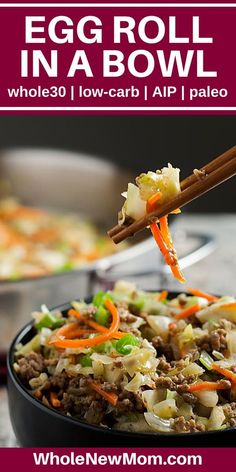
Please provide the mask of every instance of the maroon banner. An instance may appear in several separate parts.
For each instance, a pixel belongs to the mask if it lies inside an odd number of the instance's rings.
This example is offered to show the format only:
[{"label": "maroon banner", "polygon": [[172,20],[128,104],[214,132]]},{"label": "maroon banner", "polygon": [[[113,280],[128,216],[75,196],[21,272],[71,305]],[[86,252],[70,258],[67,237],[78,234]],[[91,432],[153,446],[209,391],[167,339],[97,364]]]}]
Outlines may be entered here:
[{"label": "maroon banner", "polygon": [[2,470],[16,470],[17,464],[20,464],[20,468],[26,472],[42,472],[45,470],[61,470],[70,472],[78,466],[89,471],[112,470],[117,470],[144,471],[147,467],[150,472],[158,470],[171,471],[180,470],[202,472],[220,472],[228,467],[232,468],[235,461],[235,448],[210,449],[204,448],[195,449],[191,448],[181,449],[177,448],[123,449],[118,448],[108,449],[93,448],[87,449],[25,449],[0,449],[1,467]]},{"label": "maroon banner", "polygon": [[213,113],[236,113],[236,90],[235,85],[236,75],[234,51],[235,45],[236,4],[170,4],[141,4],[93,3],[72,5],[68,3],[41,4],[17,4],[11,5],[0,4],[0,38],[1,42],[0,55],[1,66],[0,89],[0,112],[20,111],[25,112],[93,112],[182,113],[190,112]]}]

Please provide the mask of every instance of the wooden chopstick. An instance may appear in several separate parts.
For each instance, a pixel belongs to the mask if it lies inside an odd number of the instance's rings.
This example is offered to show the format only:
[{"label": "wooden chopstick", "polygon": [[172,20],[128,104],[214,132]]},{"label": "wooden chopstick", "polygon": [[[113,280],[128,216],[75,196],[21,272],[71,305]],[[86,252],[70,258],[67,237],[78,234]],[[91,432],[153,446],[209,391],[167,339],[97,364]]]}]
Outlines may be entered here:
[{"label": "wooden chopstick", "polygon": [[[202,178],[204,178],[204,175],[208,174],[217,169],[219,166],[229,162],[236,153],[236,146],[234,146],[207,164],[202,167],[199,171],[199,176],[202,174]],[[130,225],[134,220],[130,218],[126,223],[121,225],[117,224],[107,232],[108,236],[112,238]],[[192,174],[186,178],[182,182],[181,180],[180,186],[182,191],[189,187],[193,183],[197,181],[201,177],[198,177],[197,172]]]},{"label": "wooden chopstick", "polygon": [[164,216],[194,200],[236,174],[236,145],[223,154],[206,165],[200,170],[200,179],[198,173],[194,173],[192,174],[181,182],[181,192],[176,197],[160,206],[154,212],[147,214],[142,218],[133,222],[127,226],[123,225],[117,225],[108,232],[108,234],[113,240],[117,244],[125,239],[146,228],[152,222],[163,216]]},{"label": "wooden chopstick", "polygon": [[[233,147],[229,149],[225,152],[198,170],[204,174],[209,174],[221,166],[225,164],[231,160],[236,154],[236,146],[233,146]],[[181,185],[181,190],[184,190],[198,180],[196,173],[193,173],[182,181],[181,182],[180,187]]]}]

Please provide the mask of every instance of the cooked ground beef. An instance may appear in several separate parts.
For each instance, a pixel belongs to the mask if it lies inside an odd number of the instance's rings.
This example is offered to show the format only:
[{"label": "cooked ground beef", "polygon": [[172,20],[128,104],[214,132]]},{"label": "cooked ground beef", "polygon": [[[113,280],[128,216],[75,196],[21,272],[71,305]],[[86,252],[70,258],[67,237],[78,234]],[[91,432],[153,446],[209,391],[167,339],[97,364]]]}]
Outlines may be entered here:
[{"label": "cooked ground beef", "polygon": [[90,405],[88,409],[85,413],[84,415],[84,419],[89,423],[96,424],[98,424],[102,423],[104,415],[104,409],[102,404],[103,403],[97,400],[93,400]]},{"label": "cooked ground beef", "polygon": [[171,346],[169,342],[165,342],[160,336],[155,336],[151,341],[157,352],[157,357],[164,355],[167,360],[169,360],[173,359],[173,351]]},{"label": "cooked ground beef", "polygon": [[18,374],[22,380],[24,382],[28,381],[33,378],[38,377],[41,373],[45,371],[44,359],[42,355],[43,354],[38,353],[31,351],[33,352],[31,352],[18,360],[19,370]]},{"label": "cooked ground beef", "polygon": [[228,403],[223,406],[223,410],[226,417],[229,422],[230,426],[236,426],[236,402],[231,402],[233,403]]},{"label": "cooked ground beef", "polygon": [[62,374],[55,375],[50,377],[50,383],[52,387],[58,389],[62,390],[65,389],[68,382],[68,377],[65,372],[60,373]]},{"label": "cooked ground beef", "polygon": [[175,432],[180,433],[197,432],[201,431],[205,431],[205,429],[204,425],[199,423],[194,419],[187,420],[182,416],[179,417],[174,419],[173,421],[173,425]]},{"label": "cooked ground beef", "polygon": [[208,334],[206,334],[200,338],[196,341],[198,346],[199,347],[203,350],[206,350],[207,352],[211,352],[212,350],[223,351],[227,348],[227,343],[226,338],[227,332],[226,330],[222,328],[218,328],[218,329],[212,331]]},{"label": "cooked ground beef", "polygon": [[137,319],[137,317],[133,314],[131,314],[128,310],[124,308],[120,308],[119,311],[120,316],[121,320],[122,321],[128,323],[132,323],[136,321]]},{"label": "cooked ground beef", "polygon": [[186,392],[187,393],[182,393],[182,397],[186,403],[187,403],[191,405],[192,405],[196,404],[198,400],[196,396],[194,394]]}]

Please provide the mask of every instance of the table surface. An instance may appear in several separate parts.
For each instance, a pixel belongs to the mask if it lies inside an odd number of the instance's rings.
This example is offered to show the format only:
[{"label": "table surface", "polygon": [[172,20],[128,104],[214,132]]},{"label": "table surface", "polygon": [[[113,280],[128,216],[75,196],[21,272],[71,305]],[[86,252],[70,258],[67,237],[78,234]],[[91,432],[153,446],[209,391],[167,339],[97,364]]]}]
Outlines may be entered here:
[{"label": "table surface", "polygon": [[[212,234],[216,239],[217,246],[215,251],[204,259],[196,263],[195,265],[185,269],[184,273],[187,280],[188,286],[193,286],[201,288],[212,293],[235,294],[235,280],[236,248],[235,240],[236,230],[236,219],[234,214],[216,214],[214,215],[183,215],[177,218],[176,217],[175,230],[178,234],[187,230]],[[0,387],[0,447],[6,446],[10,447],[18,445],[17,444],[10,422],[7,401],[7,394],[6,387]],[[169,289],[179,289],[179,285],[173,279],[164,277],[165,287]],[[155,284],[157,279],[153,274],[150,278],[150,283]],[[185,290],[185,284],[180,288]],[[145,286],[147,282],[147,278],[145,278]],[[139,283],[143,284],[141,278]]]}]

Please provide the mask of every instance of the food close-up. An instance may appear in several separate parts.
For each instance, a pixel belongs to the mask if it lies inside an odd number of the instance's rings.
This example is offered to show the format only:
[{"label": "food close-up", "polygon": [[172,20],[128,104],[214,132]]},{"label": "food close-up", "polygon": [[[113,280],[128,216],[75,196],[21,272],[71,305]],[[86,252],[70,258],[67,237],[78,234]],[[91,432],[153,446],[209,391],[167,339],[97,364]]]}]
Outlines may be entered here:
[{"label": "food close-up", "polygon": [[[0,435],[0,443],[25,447],[139,446],[231,446],[236,440],[236,317],[234,220],[232,210],[233,200],[225,197],[236,173],[236,146],[229,140],[216,152],[205,151],[204,155],[193,154],[190,163],[188,153],[180,155],[184,138],[179,137],[179,155],[164,150],[138,162],[130,158],[130,166],[125,165],[124,160],[101,158],[99,153],[90,155],[83,152],[33,148],[5,149],[0,157],[0,319],[2,327],[0,333],[0,399],[4,426]],[[194,134],[196,119],[188,131]],[[96,120],[99,139],[96,145],[102,140]],[[110,119],[111,132],[115,127]],[[134,128],[138,125],[131,119]],[[8,393],[5,386],[7,377]]]},{"label": "food close-up", "polygon": [[22,384],[32,396],[48,408],[52,408],[70,417],[103,427],[132,432],[185,433],[223,430],[236,426],[235,410],[236,390],[236,299],[230,296],[216,297],[193,288],[189,294],[181,293],[177,296],[169,298],[167,291],[157,292],[144,292],[136,288],[134,284],[119,280],[112,291],[96,293],[90,303],[73,301],[69,310],[51,312],[43,305],[40,312],[33,313],[33,326],[34,336],[25,344],[20,343],[15,346],[13,370]]}]

